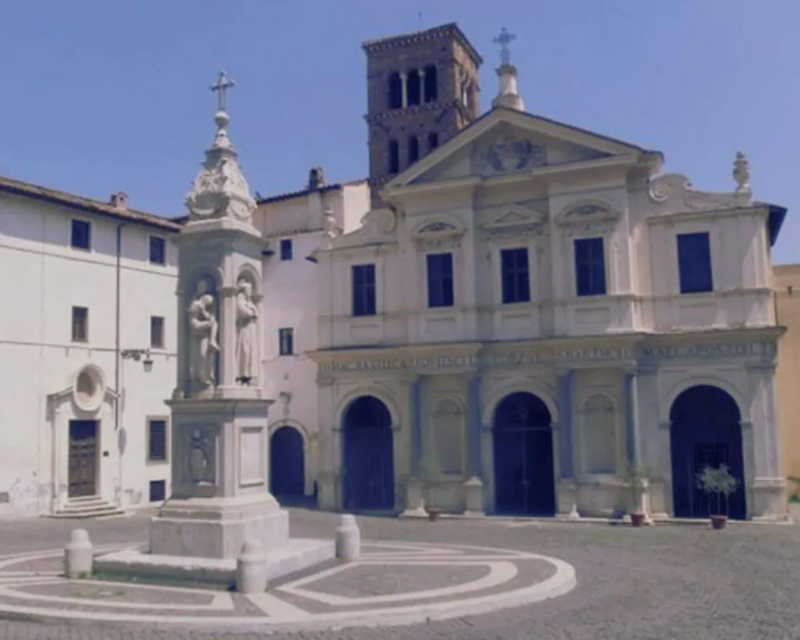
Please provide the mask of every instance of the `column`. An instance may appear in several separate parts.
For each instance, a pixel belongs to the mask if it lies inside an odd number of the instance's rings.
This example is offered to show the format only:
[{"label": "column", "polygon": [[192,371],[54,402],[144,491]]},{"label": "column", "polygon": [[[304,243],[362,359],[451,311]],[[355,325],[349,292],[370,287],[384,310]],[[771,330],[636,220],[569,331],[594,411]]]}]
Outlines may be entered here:
[{"label": "column", "polygon": [[639,416],[639,393],[640,379],[638,371],[630,371],[625,374],[624,381],[624,392],[626,451],[626,463],[629,471],[626,475],[632,483],[632,497],[633,503],[630,508],[644,514],[646,523],[652,523],[649,490],[649,471],[644,463],[642,455],[642,447]]},{"label": "column", "polygon": [[410,382],[410,390],[411,410],[410,414],[411,422],[410,439],[411,441],[409,470],[412,475],[417,476],[422,455],[422,376],[417,376]]},{"label": "column", "polygon": [[404,72],[400,72],[401,86],[401,102],[402,108],[406,108],[408,105],[408,85],[407,87],[408,75]]},{"label": "column", "polygon": [[420,104],[425,104],[425,74],[424,70],[418,70],[419,80],[419,88]]},{"label": "column", "polygon": [[221,348],[219,359],[217,387],[232,387],[236,385],[235,378],[236,364],[235,360],[236,330],[236,287],[226,286],[219,289],[221,317],[218,342]]},{"label": "column", "polygon": [[559,416],[557,432],[559,459],[559,476],[556,483],[557,513],[563,515],[568,514],[572,517],[577,517],[578,488],[574,478],[573,451],[572,385],[574,372],[570,370],[560,373],[557,380],[557,397]]},{"label": "column", "polygon": [[467,440],[468,452],[467,469],[468,479],[463,485],[463,495],[466,513],[472,515],[483,515],[485,512],[483,492],[484,488],[481,443],[482,435],[481,387],[482,375],[477,371],[469,378],[468,387],[467,410]]}]

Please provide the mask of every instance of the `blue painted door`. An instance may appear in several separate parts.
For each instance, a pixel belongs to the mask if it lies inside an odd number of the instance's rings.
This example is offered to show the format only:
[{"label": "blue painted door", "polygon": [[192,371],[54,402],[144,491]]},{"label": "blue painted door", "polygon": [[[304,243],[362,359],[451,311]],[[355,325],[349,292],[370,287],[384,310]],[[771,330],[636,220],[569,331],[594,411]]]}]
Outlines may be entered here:
[{"label": "blue painted door", "polygon": [[502,400],[495,411],[493,426],[495,492],[495,513],[502,514],[534,515],[551,516],[555,514],[556,509],[552,427],[550,413],[542,400],[533,394],[520,392],[511,394]]},{"label": "blue painted door", "polygon": [[298,430],[290,426],[284,426],[279,428],[272,434],[270,444],[270,492],[281,502],[286,502],[298,500],[304,498],[305,480],[303,437]]},{"label": "blue painted door", "polygon": [[395,497],[393,457],[393,437],[390,414],[383,402],[371,396],[362,396],[354,401],[345,413],[343,431],[343,506],[345,510],[359,511],[370,510],[394,510]]},{"label": "blue painted door", "polygon": [[[723,390],[709,385],[699,385],[686,390],[674,401],[670,414],[671,423],[670,432],[674,516],[678,517],[705,518],[711,514],[720,512],[734,519],[746,519],[746,505],[742,439],[739,410],[733,398]],[[697,477],[705,466],[717,467],[721,464],[728,465],[730,473],[739,481],[737,489],[729,498],[721,498],[719,503],[716,495],[708,495],[698,486]]]}]

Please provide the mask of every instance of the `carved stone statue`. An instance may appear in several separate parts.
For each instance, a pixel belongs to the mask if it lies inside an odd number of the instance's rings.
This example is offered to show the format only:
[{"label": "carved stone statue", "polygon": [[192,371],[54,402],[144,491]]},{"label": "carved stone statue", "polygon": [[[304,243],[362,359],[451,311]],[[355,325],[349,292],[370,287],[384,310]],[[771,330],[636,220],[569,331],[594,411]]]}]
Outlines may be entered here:
[{"label": "carved stone statue", "polygon": [[214,314],[214,298],[211,294],[206,292],[206,286],[199,286],[196,299],[188,306],[187,314],[189,329],[189,373],[193,392],[215,386],[214,362],[216,354],[221,350],[217,341],[218,323]]},{"label": "carved stone statue", "polygon": [[242,384],[248,384],[253,375],[253,366],[254,354],[257,342],[257,329],[258,309],[252,298],[252,283],[241,277],[238,283],[238,290],[236,302],[236,326],[237,330],[236,351],[237,380]]}]

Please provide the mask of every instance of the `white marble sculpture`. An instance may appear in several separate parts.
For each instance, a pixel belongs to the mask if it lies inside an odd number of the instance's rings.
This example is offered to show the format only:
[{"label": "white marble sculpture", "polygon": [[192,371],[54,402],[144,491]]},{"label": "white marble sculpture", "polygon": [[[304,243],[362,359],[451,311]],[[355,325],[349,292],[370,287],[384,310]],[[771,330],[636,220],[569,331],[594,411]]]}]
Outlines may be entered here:
[{"label": "white marble sculpture", "polygon": [[198,294],[187,310],[187,315],[189,326],[189,371],[192,384],[192,391],[198,391],[215,386],[214,364],[216,355],[221,350],[217,341],[218,325],[213,309],[214,305],[214,297],[201,285],[198,289]]},{"label": "white marble sculpture", "polygon": [[254,353],[257,342],[257,329],[258,309],[252,298],[252,284],[244,278],[240,278],[237,284],[238,291],[236,303],[236,326],[237,330],[236,351],[237,379],[241,384],[248,384],[253,375],[253,367]]}]

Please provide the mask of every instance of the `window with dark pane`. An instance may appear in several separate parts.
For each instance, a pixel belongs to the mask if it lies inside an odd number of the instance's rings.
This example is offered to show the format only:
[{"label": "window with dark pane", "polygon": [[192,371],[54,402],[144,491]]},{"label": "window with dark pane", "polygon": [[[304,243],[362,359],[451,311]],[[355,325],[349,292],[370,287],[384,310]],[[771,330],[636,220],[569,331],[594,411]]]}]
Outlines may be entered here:
[{"label": "window with dark pane", "polygon": [[164,419],[150,419],[148,423],[148,462],[165,462],[167,459],[167,421]]},{"label": "window with dark pane", "polygon": [[352,270],[352,308],[353,316],[367,316],[376,315],[376,295],[375,264],[366,264],[364,265],[353,265]]},{"label": "window with dark pane", "polygon": [[282,239],[280,242],[280,260],[285,261],[292,260],[293,256],[293,247],[291,239]]},{"label": "window with dark pane", "polygon": [[588,296],[605,295],[607,291],[606,282],[603,238],[584,238],[574,240],[574,254],[576,281],[577,296]]},{"label": "window with dark pane", "polygon": [[284,356],[293,355],[294,353],[293,328],[279,328],[279,355]]},{"label": "window with dark pane", "polygon": [[439,145],[439,137],[436,132],[428,134],[428,147],[429,151],[436,149]]},{"label": "window with dark pane", "polygon": [[409,164],[416,162],[419,158],[419,141],[417,137],[412,135],[408,140],[408,158]]},{"label": "window with dark pane", "polygon": [[73,342],[88,342],[88,308],[80,307],[72,307],[71,338]]},{"label": "window with dark pane", "polygon": [[164,238],[156,236],[150,236],[149,241],[149,260],[151,264],[164,265],[166,261],[166,243]]},{"label": "window with dark pane", "polygon": [[530,284],[528,252],[527,248],[515,248],[501,250],[502,299],[504,304],[530,302]]},{"label": "window with dark pane", "polygon": [[83,220],[73,219],[71,223],[71,247],[80,249],[89,250],[91,247],[91,224],[88,222]]},{"label": "window with dark pane", "polygon": [[388,144],[388,165],[387,169],[390,174],[394,174],[399,172],[399,167],[400,163],[399,158],[399,146],[397,140],[390,140]]},{"label": "window with dark pane", "polygon": [[149,502],[163,502],[166,498],[166,480],[153,480],[149,482]]},{"label": "window with dark pane", "polygon": [[704,232],[677,235],[677,244],[680,290],[682,294],[690,293],[709,292],[713,290],[713,283],[709,233]]},{"label": "window with dark pane", "polygon": [[164,348],[164,318],[157,316],[151,316],[150,321],[150,346],[153,348]]},{"label": "window with dark pane", "polygon": [[435,102],[438,100],[438,88],[437,67],[433,65],[427,65],[424,70],[425,74],[424,78],[425,92],[424,100],[426,103]]},{"label": "window with dark pane", "polygon": [[454,288],[453,257],[452,253],[427,254],[428,306],[432,308],[439,307],[449,307],[454,305]]}]

